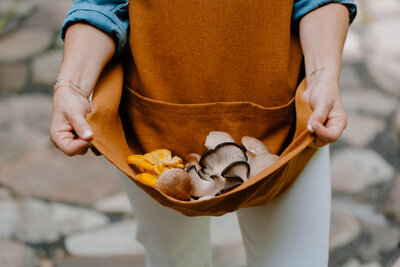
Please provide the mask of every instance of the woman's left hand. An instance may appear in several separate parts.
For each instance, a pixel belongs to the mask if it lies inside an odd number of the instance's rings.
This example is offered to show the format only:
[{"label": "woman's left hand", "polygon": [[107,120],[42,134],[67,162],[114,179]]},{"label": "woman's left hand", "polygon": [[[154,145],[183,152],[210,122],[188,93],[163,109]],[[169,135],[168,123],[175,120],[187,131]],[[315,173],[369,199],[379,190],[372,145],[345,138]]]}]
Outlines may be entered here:
[{"label": "woman's left hand", "polygon": [[307,88],[303,95],[312,107],[313,112],[308,121],[307,126],[308,131],[315,133],[316,137],[314,144],[319,147],[335,142],[341,135],[347,125],[347,117],[342,102],[340,94],[339,86],[337,81],[328,81],[324,80],[322,81],[317,79],[310,82],[307,80]]}]

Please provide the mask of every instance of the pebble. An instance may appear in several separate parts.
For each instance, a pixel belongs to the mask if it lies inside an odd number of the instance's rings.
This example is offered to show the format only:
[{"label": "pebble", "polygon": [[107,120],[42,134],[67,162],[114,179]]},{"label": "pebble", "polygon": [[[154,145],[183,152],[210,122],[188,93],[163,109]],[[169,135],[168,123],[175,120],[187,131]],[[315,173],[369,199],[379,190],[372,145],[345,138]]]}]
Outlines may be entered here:
[{"label": "pebble", "polygon": [[344,140],[348,143],[353,146],[359,147],[363,147],[365,146],[376,138],[376,136],[384,130],[386,125],[384,120],[374,117],[368,115],[364,115],[355,113],[348,113],[348,123],[346,128],[342,134],[340,138]]},{"label": "pebble", "polygon": [[67,236],[65,240],[65,246],[68,252],[69,253],[74,256],[110,256],[128,254],[143,254],[144,250],[143,246],[135,240],[136,224],[133,220],[127,220],[108,225],[102,228],[80,232]]},{"label": "pebble", "polygon": [[399,73],[400,69],[400,34],[392,34],[400,31],[400,18],[396,17],[397,18],[390,18],[372,23],[368,28],[365,34],[365,38],[364,42],[368,45],[366,49],[366,65],[370,75],[381,88],[392,94],[400,99],[400,77]]},{"label": "pebble", "polygon": [[0,212],[0,221],[4,221],[4,218],[8,218],[8,222],[3,224],[2,227],[11,228],[13,237],[17,238],[18,240],[35,244],[54,242],[64,235],[83,230],[100,227],[105,225],[110,221],[107,217],[97,212],[88,209],[70,206],[59,203],[47,203],[40,200],[28,198],[17,200],[8,200],[9,209],[9,213]]},{"label": "pebble", "polygon": [[0,93],[5,94],[3,93],[11,94],[11,93],[15,94],[21,92],[27,82],[28,78],[28,69],[26,65],[22,64],[12,64],[8,65],[0,65]]},{"label": "pebble", "polygon": [[394,98],[380,91],[375,89],[365,88],[354,88],[348,89],[342,91],[341,94],[346,112],[361,113],[370,114],[384,117],[389,115],[393,113],[399,105],[399,102]]},{"label": "pebble", "polygon": [[62,50],[51,50],[34,59],[32,66],[33,74],[33,85],[52,85],[57,77],[60,66],[62,62],[63,54]]},{"label": "pebble", "polygon": [[338,206],[332,205],[331,210],[330,234],[330,238],[329,245],[330,251],[334,251],[336,249],[344,246],[348,244],[354,240],[360,235],[362,231],[362,227],[360,223],[346,208]]},{"label": "pebble", "polygon": [[34,251],[30,248],[22,244],[13,241],[0,238],[0,265],[3,267],[37,267],[38,261],[37,257],[35,255]]},{"label": "pebble", "polygon": [[0,63],[9,63],[21,61],[26,60],[43,51],[50,46],[53,38],[53,32],[49,30],[39,27],[27,26],[19,29],[7,35],[0,39]]},{"label": "pebble", "polygon": [[344,148],[334,152],[332,158],[332,189],[337,192],[350,193],[359,193],[366,189],[367,187],[389,181],[394,177],[394,168],[381,156],[376,152],[374,150],[362,148]]}]

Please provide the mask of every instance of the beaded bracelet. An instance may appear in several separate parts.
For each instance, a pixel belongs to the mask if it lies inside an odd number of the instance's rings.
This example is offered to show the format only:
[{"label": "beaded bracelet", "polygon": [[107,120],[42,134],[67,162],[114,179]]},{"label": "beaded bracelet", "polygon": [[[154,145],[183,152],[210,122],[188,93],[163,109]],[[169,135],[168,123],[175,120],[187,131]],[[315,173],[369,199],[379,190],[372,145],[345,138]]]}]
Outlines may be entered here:
[{"label": "beaded bracelet", "polygon": [[[54,94],[58,88],[63,87],[67,87],[74,90],[75,91],[86,98],[90,104],[90,99],[88,95],[86,95],[82,89],[75,83],[68,79],[63,78],[59,78],[54,82],[53,89],[53,96]],[[62,80],[63,81],[67,82],[67,84],[61,84]]]}]

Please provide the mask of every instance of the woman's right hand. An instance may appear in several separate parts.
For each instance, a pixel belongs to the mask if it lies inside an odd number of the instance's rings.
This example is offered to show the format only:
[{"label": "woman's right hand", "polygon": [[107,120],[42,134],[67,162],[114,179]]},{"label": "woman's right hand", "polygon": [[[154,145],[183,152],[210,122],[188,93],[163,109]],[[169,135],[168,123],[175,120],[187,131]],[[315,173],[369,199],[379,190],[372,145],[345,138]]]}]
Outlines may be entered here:
[{"label": "woman's right hand", "polygon": [[93,134],[91,129],[85,118],[90,111],[90,104],[87,99],[72,89],[65,86],[63,87],[59,87],[55,93],[53,99],[52,120],[50,130],[50,138],[57,148],[69,156],[86,153],[90,145],[89,141],[93,138]]},{"label": "woman's right hand", "polygon": [[[83,23],[75,23],[68,27],[65,37],[64,48],[64,57],[57,77],[59,77],[70,80],[79,85],[84,95],[90,95],[104,67],[114,54],[116,46],[113,38],[104,32],[90,25]],[[86,153],[90,145],[89,141],[93,138],[93,134],[85,118],[90,111],[90,103],[85,97],[67,86],[59,86],[53,97],[53,104],[52,119],[50,131],[50,138],[57,147],[66,154],[70,156]]]}]

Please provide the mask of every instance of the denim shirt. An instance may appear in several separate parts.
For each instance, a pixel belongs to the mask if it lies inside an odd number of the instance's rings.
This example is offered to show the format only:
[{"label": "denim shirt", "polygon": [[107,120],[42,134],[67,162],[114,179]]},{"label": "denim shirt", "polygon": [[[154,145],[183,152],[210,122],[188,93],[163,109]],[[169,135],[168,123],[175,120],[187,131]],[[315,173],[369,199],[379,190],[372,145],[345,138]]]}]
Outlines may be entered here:
[{"label": "denim shirt", "polygon": [[[67,13],[61,28],[61,38],[64,40],[67,27],[73,23],[79,21],[88,23],[98,28],[111,35],[116,40],[116,54],[123,48],[127,41],[127,36],[129,24],[128,8],[129,0],[74,0]],[[349,20],[351,24],[354,19],[358,10],[353,0],[295,0],[294,3],[292,15],[292,23],[297,24],[303,16],[317,8],[329,3],[339,3],[345,5],[349,11]]]}]

